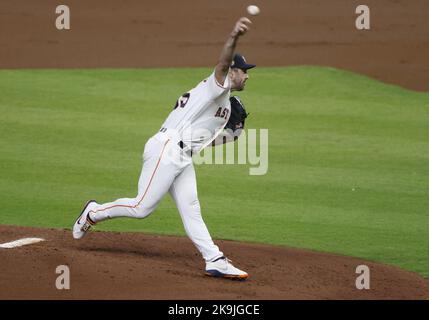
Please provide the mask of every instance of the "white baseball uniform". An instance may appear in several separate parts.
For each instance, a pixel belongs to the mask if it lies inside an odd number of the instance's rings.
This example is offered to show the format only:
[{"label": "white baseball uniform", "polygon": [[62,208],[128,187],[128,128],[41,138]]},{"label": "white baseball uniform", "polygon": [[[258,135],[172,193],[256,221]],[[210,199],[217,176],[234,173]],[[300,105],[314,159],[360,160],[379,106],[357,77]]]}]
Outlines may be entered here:
[{"label": "white baseball uniform", "polygon": [[153,212],[164,195],[169,192],[174,200],[181,216],[186,233],[201,253],[205,261],[212,261],[223,255],[219,248],[214,244],[202,217],[198,198],[195,173],[192,161],[192,154],[201,150],[212,142],[223,129],[229,119],[230,111],[230,83],[227,75],[223,86],[218,83],[213,72],[209,77],[201,82],[194,88],[179,98],[173,111],[169,114],[160,131],[149,139],[145,146],[143,156],[143,166],[138,185],[138,195],[134,198],[122,198],[110,203],[101,204],[90,211],[89,216],[95,223],[110,218],[123,217],[144,218]]}]

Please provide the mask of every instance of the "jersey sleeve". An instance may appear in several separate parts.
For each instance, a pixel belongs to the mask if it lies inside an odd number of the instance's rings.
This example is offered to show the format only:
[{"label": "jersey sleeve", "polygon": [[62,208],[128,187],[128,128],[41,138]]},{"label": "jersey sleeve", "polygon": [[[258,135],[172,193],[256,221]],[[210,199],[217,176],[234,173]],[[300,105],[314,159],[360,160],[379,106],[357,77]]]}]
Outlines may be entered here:
[{"label": "jersey sleeve", "polygon": [[237,140],[241,134],[243,130],[242,129],[238,129],[234,131],[230,129],[223,129],[216,137],[213,141],[212,140],[211,146],[215,146],[232,142]]},{"label": "jersey sleeve", "polygon": [[215,72],[213,72],[208,78],[204,80],[207,86],[207,91],[208,95],[211,99],[215,99],[221,95],[226,91],[230,91],[230,81],[228,75],[226,77],[223,85],[222,85],[217,81],[215,76]]}]

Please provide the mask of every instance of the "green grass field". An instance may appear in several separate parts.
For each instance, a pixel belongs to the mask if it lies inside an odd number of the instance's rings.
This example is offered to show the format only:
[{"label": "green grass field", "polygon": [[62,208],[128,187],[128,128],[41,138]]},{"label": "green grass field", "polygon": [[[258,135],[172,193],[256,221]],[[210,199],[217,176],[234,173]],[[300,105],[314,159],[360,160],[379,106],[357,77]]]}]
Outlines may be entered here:
[{"label": "green grass field", "polygon": [[[196,167],[200,199],[205,219],[214,238],[241,240],[299,247],[360,257],[403,267],[429,277],[429,93],[417,93],[340,70],[315,67],[293,67],[289,68],[262,68],[251,70],[247,89],[240,94],[249,112],[247,128],[269,128],[269,172],[263,176],[249,176],[249,165],[202,165]],[[110,70],[0,70],[0,180],[1,202],[0,223],[28,226],[70,228],[85,201],[92,198],[104,203],[120,197],[135,197],[141,166],[141,157],[146,140],[159,129],[178,97],[210,73],[211,69],[170,69]],[[141,231],[150,233],[184,235],[182,224],[173,202],[167,196],[157,210],[146,220],[119,219],[99,225],[97,230]]]}]

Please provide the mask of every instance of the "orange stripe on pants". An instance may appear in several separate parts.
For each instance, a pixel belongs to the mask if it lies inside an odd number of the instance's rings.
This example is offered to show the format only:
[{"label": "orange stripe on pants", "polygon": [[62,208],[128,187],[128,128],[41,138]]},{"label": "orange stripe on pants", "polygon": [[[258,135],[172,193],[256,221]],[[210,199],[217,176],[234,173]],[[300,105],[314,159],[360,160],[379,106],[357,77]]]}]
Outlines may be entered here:
[{"label": "orange stripe on pants", "polygon": [[145,197],[148,191],[153,179],[156,172],[158,168],[164,152],[166,146],[170,139],[168,139],[164,144],[163,148],[160,155],[155,168],[152,174],[149,182],[147,187],[146,188],[144,193],[141,198],[136,205],[132,206],[126,205],[114,205],[106,208],[100,209],[98,209],[94,211],[90,210],[89,214],[92,213],[97,214],[95,213],[100,212],[117,207],[122,207],[131,208],[133,209],[139,206]]}]

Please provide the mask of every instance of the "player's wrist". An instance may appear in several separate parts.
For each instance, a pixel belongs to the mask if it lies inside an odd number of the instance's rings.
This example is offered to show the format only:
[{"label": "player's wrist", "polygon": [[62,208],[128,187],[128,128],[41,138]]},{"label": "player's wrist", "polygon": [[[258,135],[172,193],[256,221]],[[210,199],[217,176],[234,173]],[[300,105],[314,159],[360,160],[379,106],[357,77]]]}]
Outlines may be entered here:
[{"label": "player's wrist", "polygon": [[238,39],[239,35],[240,36],[239,32],[234,30],[234,31],[231,32],[230,37],[230,38],[234,40]]}]

